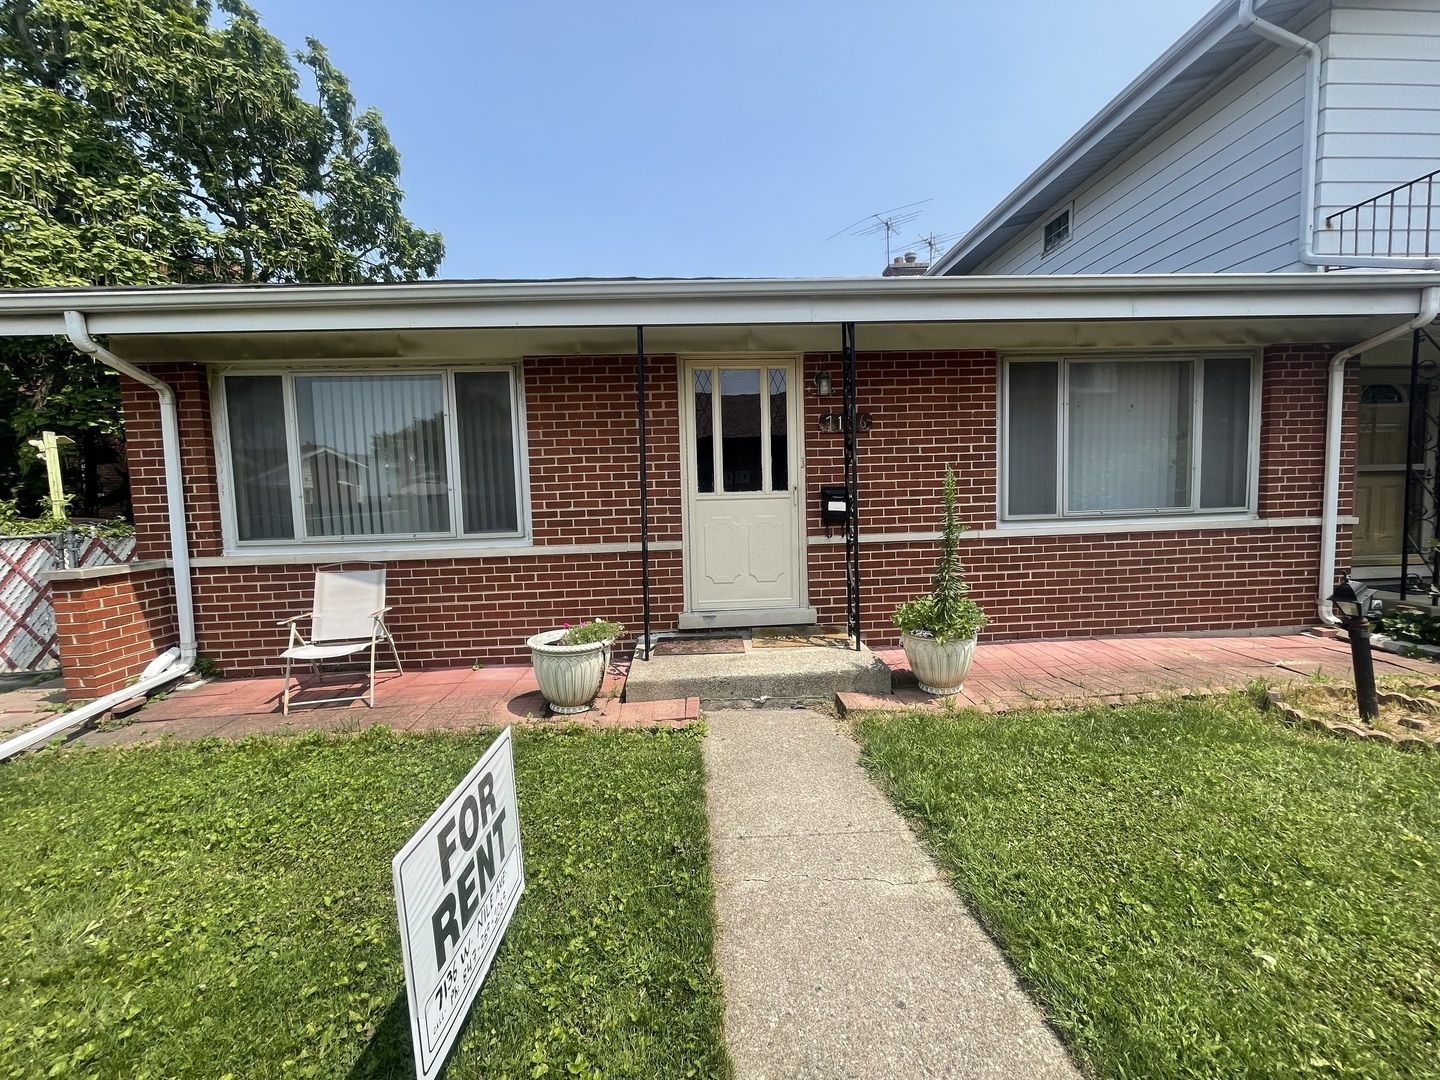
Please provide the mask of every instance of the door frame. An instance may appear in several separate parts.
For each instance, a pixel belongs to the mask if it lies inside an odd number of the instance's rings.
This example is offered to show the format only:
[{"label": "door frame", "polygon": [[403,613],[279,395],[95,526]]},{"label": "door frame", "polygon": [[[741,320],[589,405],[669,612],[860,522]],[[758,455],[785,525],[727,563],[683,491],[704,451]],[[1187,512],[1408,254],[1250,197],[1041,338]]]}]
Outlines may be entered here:
[{"label": "door frame", "polygon": [[[680,629],[766,625],[812,624],[816,616],[809,603],[808,572],[808,523],[804,498],[807,490],[804,413],[804,358],[795,352],[768,352],[746,353],[722,352],[718,353],[688,353],[677,355],[677,393],[681,500],[683,609],[679,619]],[[790,432],[789,459],[793,521],[792,556],[797,585],[798,607],[771,607],[697,611],[693,606],[692,574],[696,564],[692,552],[695,485],[694,465],[691,453],[694,428],[693,371],[697,368],[728,365],[757,367],[786,366],[791,374],[787,405]]]}]

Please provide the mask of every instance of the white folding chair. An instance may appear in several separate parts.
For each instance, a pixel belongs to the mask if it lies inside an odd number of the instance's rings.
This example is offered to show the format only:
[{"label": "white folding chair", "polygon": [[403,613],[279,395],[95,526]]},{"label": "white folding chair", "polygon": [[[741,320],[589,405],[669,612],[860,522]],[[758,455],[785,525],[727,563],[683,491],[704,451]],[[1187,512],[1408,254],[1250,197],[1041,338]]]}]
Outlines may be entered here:
[{"label": "white folding chair", "polygon": [[[369,651],[369,672],[366,692],[356,695],[326,699],[313,699],[297,703],[308,705],[365,700],[371,708],[375,703],[376,653],[381,640],[390,646],[398,672],[403,672],[396,645],[384,622],[385,607],[385,570],[358,571],[316,571],[312,611],[281,620],[277,625],[290,627],[289,647],[281,654],[285,660],[285,686],[282,695],[282,712],[288,715],[292,691],[292,669],[295,661],[309,662],[318,677],[322,662]],[[300,633],[297,623],[310,619],[309,641]],[[294,689],[301,689],[297,676]]]}]

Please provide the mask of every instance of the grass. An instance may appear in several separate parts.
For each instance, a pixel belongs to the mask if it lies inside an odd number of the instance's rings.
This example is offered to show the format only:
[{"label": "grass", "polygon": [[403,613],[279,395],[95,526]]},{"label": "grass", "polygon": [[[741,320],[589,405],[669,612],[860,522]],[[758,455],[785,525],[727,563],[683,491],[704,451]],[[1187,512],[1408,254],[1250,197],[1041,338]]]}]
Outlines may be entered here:
[{"label": "grass", "polygon": [[[487,747],[490,735],[397,736],[378,728],[353,737],[252,738],[236,745],[215,741],[119,751],[47,752],[0,768],[0,1077],[414,1077],[389,863],[392,856]],[[518,733],[514,748],[528,888],[445,1074],[449,1078],[728,1076],[719,983],[712,959],[713,910],[698,741],[696,733]]]},{"label": "grass", "polygon": [[866,761],[903,810],[917,820],[932,850],[1004,948],[1076,1054],[1100,1077],[1324,1077],[1411,1078],[1440,1076],[1440,757],[1288,731],[1239,696],[1051,713],[869,716],[856,725]]}]

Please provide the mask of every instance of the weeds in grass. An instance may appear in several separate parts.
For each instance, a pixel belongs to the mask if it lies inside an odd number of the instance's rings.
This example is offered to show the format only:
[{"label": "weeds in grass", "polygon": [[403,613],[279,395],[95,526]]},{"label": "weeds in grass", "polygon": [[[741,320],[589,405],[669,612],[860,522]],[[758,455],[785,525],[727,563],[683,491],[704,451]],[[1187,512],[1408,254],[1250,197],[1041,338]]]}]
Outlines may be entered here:
[{"label": "weeds in grass", "polygon": [[1247,683],[1242,692],[1245,699],[1258,709],[1263,710],[1269,706],[1269,692],[1271,688],[1270,684],[1266,679],[1256,677],[1252,679]]}]

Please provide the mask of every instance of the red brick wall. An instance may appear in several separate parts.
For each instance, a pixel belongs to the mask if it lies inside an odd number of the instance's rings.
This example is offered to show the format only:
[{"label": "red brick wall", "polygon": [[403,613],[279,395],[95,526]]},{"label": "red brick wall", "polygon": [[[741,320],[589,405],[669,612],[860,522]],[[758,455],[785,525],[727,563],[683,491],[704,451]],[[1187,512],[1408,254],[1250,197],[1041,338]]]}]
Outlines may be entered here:
[{"label": "red brick wall", "polygon": [[[526,358],[525,385],[534,543],[538,545],[592,543],[637,542],[639,493],[635,357]],[[653,541],[679,541],[681,532],[678,415],[676,364],[674,356],[646,357],[647,465],[651,535]]]},{"label": "red brick wall", "polygon": [[[1085,535],[1061,537],[967,540],[960,552],[972,593],[990,617],[984,638],[1061,637],[1295,626],[1314,622],[1315,577],[1318,569],[1318,527]],[[862,546],[862,626],[869,644],[894,644],[899,638],[888,617],[897,603],[928,591],[938,545],[892,543]],[[829,545],[810,549],[811,598],[822,622],[843,624],[845,617],[843,546]]]},{"label": "red brick wall", "polygon": [[[601,616],[620,622],[637,634],[642,624],[639,553],[586,555],[426,560],[387,563],[387,603],[393,607],[386,619],[406,666],[437,667],[529,662],[525,640],[538,631]],[[226,674],[276,674],[288,632],[276,620],[309,610],[313,589],[314,566],[242,566],[234,568],[199,568],[196,573],[197,631],[202,654],[215,660]],[[678,551],[651,553],[653,626],[673,629],[681,606],[681,565]],[[349,569],[382,564],[344,563]]]},{"label": "red brick wall", "polygon": [[[406,664],[437,666],[529,660],[524,641],[531,633],[602,614],[639,631],[641,619],[639,552],[346,562],[348,566],[386,566],[390,625]],[[638,541],[638,482],[637,411],[634,356],[526,359],[524,380],[534,542],[540,546],[629,543]],[[333,554],[297,566],[233,565],[194,568],[195,602],[199,652],[231,674],[275,674],[287,634],[275,621],[309,608],[316,565],[336,566]],[[193,555],[212,556],[222,552],[207,385],[200,369],[185,364],[151,368],[178,388]],[[680,541],[678,408],[675,357],[649,356],[646,363],[647,444],[652,542]],[[136,523],[144,552],[169,552],[155,393],[133,383],[126,388],[127,431],[133,431]],[[679,551],[655,551],[651,560],[653,626],[673,628],[683,600]]]},{"label": "red brick wall", "polygon": [[[1311,619],[1319,533],[1317,527],[967,539],[963,555],[976,596],[992,615],[989,637],[1004,637],[1295,625]],[[946,462],[958,468],[962,519],[978,529],[995,528],[997,483],[997,356],[991,351],[861,353],[858,376],[860,407],[874,418],[860,445],[862,531],[898,534],[938,528],[938,490]],[[407,663],[437,665],[523,660],[527,635],[562,622],[604,613],[639,629],[639,557],[637,552],[387,561],[394,630]],[[527,358],[525,380],[534,542],[539,546],[634,542],[637,531],[634,357]],[[1318,516],[1323,459],[1325,369],[1332,347],[1289,345],[1264,350],[1260,513],[1270,517]],[[331,564],[333,555],[303,565],[196,567],[196,610],[201,653],[235,674],[275,672],[285,633],[274,620],[308,606],[314,564]],[[180,393],[192,554],[221,554],[216,475],[205,378],[196,365],[155,367]],[[676,359],[654,356],[646,362],[652,538],[659,543],[681,540]],[[128,382],[124,391],[141,558],[167,553],[158,422],[153,393]],[[817,432],[820,412],[841,407],[839,356],[813,353],[805,358],[806,515],[810,537],[824,537],[818,518],[818,487],[843,480],[842,436]],[[933,541],[866,544],[863,556],[865,628],[875,642],[894,640],[887,616],[896,602],[925,589],[934,564]],[[816,544],[809,548],[810,595],[824,622],[844,621],[844,579],[840,546]],[[661,551],[651,555],[655,627],[671,629],[682,606],[681,552]],[[1349,513],[1355,383],[1352,371],[1348,392],[1342,513]],[[823,400],[814,395],[814,373],[823,366],[833,377],[837,393]],[[1348,560],[1349,530],[1342,527],[1340,567]]]},{"label": "red brick wall", "polygon": [[169,568],[157,567],[80,580],[62,579],[51,581],[65,688],[70,700],[92,699],[122,688],[161,652],[177,645],[173,580]]},{"label": "red brick wall", "polygon": [[[169,383],[176,392],[181,445],[187,525],[192,557],[221,555],[222,547],[217,471],[211,427],[210,397],[204,368],[195,364],[147,365],[147,371]],[[135,559],[168,558],[170,554],[159,401],[154,390],[126,377],[120,378],[125,421],[126,451],[137,540]]]},{"label": "red brick wall", "polygon": [[[1320,530],[1313,526],[1272,529],[1198,530],[967,539],[961,553],[973,594],[990,617],[987,638],[1020,638],[1292,626],[1313,621]],[[858,411],[872,413],[873,428],[859,436],[861,534],[938,530],[940,485],[947,462],[956,468],[960,519],[974,529],[994,529],[997,520],[998,356],[992,352],[861,353],[857,359]],[[1260,517],[1318,517],[1321,511],[1327,362],[1340,345],[1287,345],[1264,349],[1259,500]],[[845,616],[843,547],[812,542],[824,536],[818,513],[818,487],[843,482],[843,435],[818,432],[819,413],[841,407],[839,355],[813,354],[805,357],[810,598],[822,622],[843,623]],[[872,643],[892,643],[899,638],[888,617],[896,604],[928,589],[939,544],[923,541],[862,545],[862,626]],[[1347,380],[1340,514],[1351,513],[1357,382],[1353,364]],[[814,375],[821,368],[831,373],[837,393],[823,400],[814,394]],[[1336,566],[1348,566],[1351,528],[1341,526]]]}]

